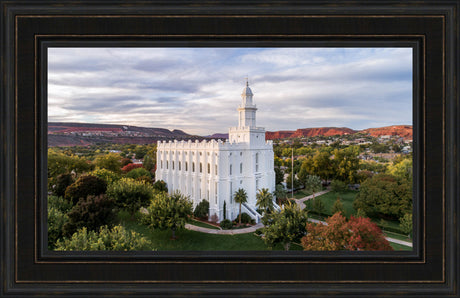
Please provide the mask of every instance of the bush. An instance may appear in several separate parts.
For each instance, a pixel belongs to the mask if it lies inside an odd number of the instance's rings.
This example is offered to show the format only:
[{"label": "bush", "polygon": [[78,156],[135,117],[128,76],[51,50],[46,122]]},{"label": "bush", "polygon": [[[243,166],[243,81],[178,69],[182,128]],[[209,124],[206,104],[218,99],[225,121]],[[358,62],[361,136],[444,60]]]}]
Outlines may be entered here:
[{"label": "bush", "polygon": [[231,229],[233,227],[233,223],[229,219],[225,219],[220,222],[220,227],[223,229]]},{"label": "bush", "polygon": [[196,207],[193,214],[197,218],[203,219],[207,219],[208,218],[209,206],[209,202],[206,200],[202,200]]},{"label": "bush", "polygon": [[121,167],[123,167],[129,164],[133,163],[133,161],[129,158],[123,158],[121,161]]},{"label": "bush", "polygon": [[168,192],[167,184],[163,180],[159,180],[154,183],[153,184],[153,188],[158,191],[163,192]]},{"label": "bush", "polygon": [[89,175],[82,175],[71,185],[66,189],[65,194],[65,198],[71,201],[75,205],[80,198],[85,198],[89,195],[99,195],[105,193],[107,187],[107,183],[102,179],[95,176]]},{"label": "bush", "polygon": [[132,163],[128,164],[121,169],[124,174],[128,173],[133,170],[138,168],[142,168],[142,164],[135,164]]},{"label": "bush", "polygon": [[71,185],[75,181],[72,175],[67,173],[66,174],[62,174],[58,175],[56,179],[56,183],[53,189],[53,193],[57,196],[63,197],[65,194],[66,188]]},{"label": "bush", "polygon": [[244,212],[241,215],[241,222],[244,223],[252,223],[253,221],[253,220],[250,216],[250,215]]},{"label": "bush", "polygon": [[70,201],[67,200],[62,197],[54,196],[48,196],[48,201],[47,207],[50,208],[54,208],[58,210],[63,213],[66,213],[72,209],[73,205]]},{"label": "bush", "polygon": [[62,241],[58,240],[56,246],[56,250],[61,251],[84,251],[107,250],[118,251],[141,250],[152,250],[151,247],[152,243],[148,239],[133,231],[127,231],[123,226],[119,225],[110,229],[106,226],[101,227],[98,232],[90,231],[85,227],[74,233],[70,239],[65,239]]},{"label": "bush", "polygon": [[149,202],[153,196],[154,190],[153,186],[149,185],[142,181],[138,181],[128,178],[123,178],[115,183],[109,186],[107,190],[107,195],[115,199],[117,205],[122,208],[128,210],[132,217],[136,211],[140,209],[140,207],[147,207],[149,204]]},{"label": "bush", "polygon": [[67,223],[69,219],[66,213],[62,211],[55,207],[48,205],[48,215],[47,219],[48,229],[48,248],[53,249],[57,240],[63,237],[63,226]]},{"label": "bush", "polygon": [[342,181],[338,180],[333,180],[331,183],[331,189],[332,191],[337,193],[341,193],[345,192],[348,188],[346,183]]},{"label": "bush", "polygon": [[89,173],[89,175],[95,176],[103,180],[109,185],[121,179],[121,175],[112,171],[106,169],[100,168],[97,169]]},{"label": "bush", "polygon": [[80,199],[68,214],[69,220],[64,226],[63,229],[65,235],[70,236],[80,228],[85,227],[89,230],[97,230],[100,226],[105,225],[111,226],[115,219],[114,207],[115,203],[113,199],[109,198],[104,194],[97,196],[90,195],[85,199]]},{"label": "bush", "polygon": [[127,178],[137,179],[138,178],[144,176],[150,177],[150,172],[146,170],[146,169],[142,167],[137,167],[139,168],[135,168],[129,171],[126,175]]}]

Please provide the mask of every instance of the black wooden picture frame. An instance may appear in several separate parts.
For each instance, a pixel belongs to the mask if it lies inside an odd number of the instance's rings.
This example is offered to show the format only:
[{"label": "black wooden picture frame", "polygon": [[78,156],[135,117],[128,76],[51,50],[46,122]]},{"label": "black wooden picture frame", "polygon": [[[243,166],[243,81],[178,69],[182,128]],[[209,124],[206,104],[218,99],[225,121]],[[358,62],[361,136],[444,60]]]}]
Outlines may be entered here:
[{"label": "black wooden picture frame", "polygon": [[[0,223],[1,277],[0,296],[11,297],[34,296],[169,296],[180,295],[199,296],[345,296],[360,297],[368,296],[459,297],[459,273],[459,163],[459,64],[460,1],[299,1],[295,2],[263,1],[200,2],[196,1],[13,1],[1,0],[1,101],[0,110],[1,134],[0,161],[1,219]],[[48,251],[46,247],[46,188],[47,108],[46,103],[47,47],[71,47],[88,46],[255,47],[307,47],[318,46],[351,47],[412,47],[414,55],[413,79],[414,161],[414,246],[412,251],[380,252],[253,252],[249,251],[225,252],[62,252]]]}]

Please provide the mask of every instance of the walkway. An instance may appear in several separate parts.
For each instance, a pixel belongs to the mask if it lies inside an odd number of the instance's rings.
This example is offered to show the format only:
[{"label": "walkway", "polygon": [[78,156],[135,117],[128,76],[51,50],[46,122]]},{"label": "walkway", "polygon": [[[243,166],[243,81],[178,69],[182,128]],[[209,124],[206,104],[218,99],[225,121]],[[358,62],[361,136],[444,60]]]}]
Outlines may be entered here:
[{"label": "walkway", "polygon": [[185,227],[186,229],[210,234],[220,234],[227,235],[242,234],[247,233],[254,232],[258,229],[263,227],[263,223],[259,223],[255,225],[250,227],[238,229],[227,230],[223,230],[211,229],[202,227],[194,226],[196,225],[186,224]]},{"label": "walkway", "polygon": [[[199,232],[211,234],[230,235],[249,233],[254,232],[258,229],[263,227],[263,223],[259,223],[255,225],[247,228],[227,230],[210,229],[189,224],[186,224],[185,227],[186,229]],[[390,242],[395,243],[406,246],[411,247],[413,246],[411,242],[404,241],[389,237],[384,237]],[[308,219],[310,222],[327,224],[326,222],[310,218]]]},{"label": "walkway", "polygon": [[[303,210],[306,206],[305,206],[304,202],[308,200],[313,199],[313,195],[312,195],[299,199],[294,199],[299,207]],[[326,189],[326,190],[316,193],[314,195],[315,198],[331,191],[330,189]]]},{"label": "walkway", "polygon": [[[413,247],[413,244],[410,242],[405,241],[389,237],[386,237],[384,238],[390,242],[406,246],[411,247]],[[327,225],[328,224],[324,221],[322,221],[315,219],[309,218],[308,221],[316,223],[321,223],[325,225]]]}]

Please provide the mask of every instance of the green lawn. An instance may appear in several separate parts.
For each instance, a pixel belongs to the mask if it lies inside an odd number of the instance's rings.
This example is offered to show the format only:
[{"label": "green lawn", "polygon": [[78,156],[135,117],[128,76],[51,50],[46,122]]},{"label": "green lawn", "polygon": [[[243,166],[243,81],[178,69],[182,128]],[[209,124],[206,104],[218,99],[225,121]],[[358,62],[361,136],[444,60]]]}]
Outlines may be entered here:
[{"label": "green lawn", "polygon": [[[177,240],[171,240],[170,238],[172,234],[169,230],[167,231],[153,230],[145,226],[134,221],[125,221],[123,224],[127,229],[135,231],[147,238],[153,243],[152,248],[161,251],[167,251],[174,250],[178,251],[185,250],[209,251],[226,250],[232,251],[251,250],[269,250],[261,238],[251,233],[232,235],[222,235],[208,234],[184,229],[182,230],[176,231]],[[301,246],[291,245],[291,250],[302,250]],[[281,250],[283,249],[281,245],[277,245],[274,250]]]},{"label": "green lawn", "polygon": [[219,227],[216,227],[216,226],[205,223],[192,219],[191,219],[187,222],[190,224],[197,226],[206,228],[219,230]]},{"label": "green lawn", "polygon": [[332,215],[332,209],[333,205],[339,196],[340,198],[345,210],[345,216],[349,217],[350,216],[355,214],[356,212],[353,207],[353,202],[355,198],[358,193],[358,191],[347,191],[343,193],[338,193],[331,191],[327,193],[317,197],[324,203],[325,207],[325,213]]},{"label": "green lawn", "polygon": [[[294,192],[294,197],[295,199],[299,199],[303,198],[312,194],[311,192],[307,192],[306,190],[301,190]],[[289,192],[288,195],[289,198],[291,198],[291,192]]]},{"label": "green lawn", "polygon": [[412,249],[412,247],[402,245],[395,243],[390,242],[390,244],[395,251],[403,250],[404,251],[411,251]]}]

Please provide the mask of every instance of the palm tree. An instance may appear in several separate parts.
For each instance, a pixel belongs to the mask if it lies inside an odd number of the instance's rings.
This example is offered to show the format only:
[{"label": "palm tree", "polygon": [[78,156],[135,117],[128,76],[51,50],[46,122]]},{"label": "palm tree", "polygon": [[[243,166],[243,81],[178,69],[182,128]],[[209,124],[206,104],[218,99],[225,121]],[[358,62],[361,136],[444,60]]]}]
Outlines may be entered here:
[{"label": "palm tree", "polygon": [[267,188],[261,188],[256,195],[257,200],[256,204],[260,209],[264,210],[264,213],[270,213],[274,210],[273,199],[273,195],[269,191]]},{"label": "palm tree", "polygon": [[235,197],[234,198],[235,202],[240,204],[239,207],[239,224],[241,224],[241,204],[247,202],[247,194],[243,188],[239,188],[235,193]]}]

